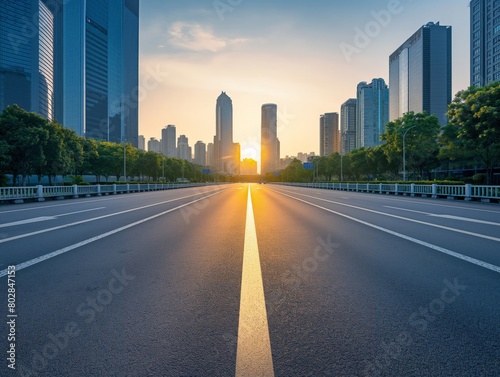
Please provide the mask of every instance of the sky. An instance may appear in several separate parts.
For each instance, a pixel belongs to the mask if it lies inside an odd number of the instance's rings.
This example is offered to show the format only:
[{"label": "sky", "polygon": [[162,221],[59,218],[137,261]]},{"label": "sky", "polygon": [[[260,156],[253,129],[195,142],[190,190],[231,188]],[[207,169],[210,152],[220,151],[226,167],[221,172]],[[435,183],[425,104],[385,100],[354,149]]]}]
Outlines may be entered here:
[{"label": "sky", "polygon": [[140,0],[140,49],[139,132],[148,140],[152,137],[161,138],[161,129],[170,123],[177,127],[177,135],[186,134],[192,147],[199,140],[207,143],[212,142],[215,131],[215,107],[217,98],[223,90],[231,97],[233,104],[233,141],[241,143],[241,157],[260,160],[260,123],[262,103],[275,103],[278,107],[278,135],[281,145],[281,157],[294,156],[299,152],[319,152],[319,116],[328,112],[339,112],[342,103],[356,95],[356,87],[359,82],[383,77],[389,85],[389,55],[425,23],[434,22],[452,26],[453,50],[453,94],[469,86],[469,0],[241,0]]}]

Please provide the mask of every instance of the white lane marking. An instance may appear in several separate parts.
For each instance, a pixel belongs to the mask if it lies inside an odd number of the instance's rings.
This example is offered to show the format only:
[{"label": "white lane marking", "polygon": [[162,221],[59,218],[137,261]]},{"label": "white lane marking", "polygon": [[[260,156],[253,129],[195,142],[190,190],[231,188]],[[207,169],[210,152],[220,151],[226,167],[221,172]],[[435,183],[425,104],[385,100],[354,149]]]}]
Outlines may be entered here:
[{"label": "white lane marking", "polygon": [[474,258],[470,257],[436,245],[431,244],[426,242],[382,227],[353,217],[318,205],[276,190],[273,190],[283,195],[326,211],[348,219],[362,224],[378,230],[412,242],[432,249],[456,258],[490,270],[495,272],[500,273],[500,267]]},{"label": "white lane marking", "polygon": [[[23,234],[16,236],[0,240],[0,244],[14,240],[28,237],[39,234],[61,229],[76,225],[98,220],[122,214],[139,210],[172,202],[204,194],[205,193],[198,193],[196,194],[190,195],[178,198],[152,204],[144,206],[131,209],[118,212],[89,219],[79,221],[63,225],[45,229],[28,233]],[[219,192],[225,191],[224,189]]]},{"label": "white lane marking", "polygon": [[12,222],[8,223],[0,224],[0,228],[10,227],[13,226],[29,224],[39,222],[56,219],[56,217],[50,216],[42,216],[44,217],[39,217],[28,219]]},{"label": "white lane marking", "polygon": [[244,248],[242,276],[240,305],[237,348],[236,377],[274,376],[274,372],[265,301],[256,230],[252,203],[250,186],[248,186],[248,192]]},{"label": "white lane marking", "polygon": [[449,219],[454,220],[470,222],[483,224],[487,225],[500,226],[500,223],[487,221],[483,220],[468,218],[458,216],[450,215],[435,214],[426,212],[413,210],[402,208],[390,206],[383,206],[386,208],[396,209],[397,210],[410,212],[422,214],[433,217]]},{"label": "white lane marking", "polygon": [[[477,233],[467,231],[444,226],[440,225],[417,220],[395,215],[383,212],[373,210],[362,207],[347,204],[307,195],[298,193],[295,194],[306,197],[335,204],[352,208],[381,215],[395,218],[428,226],[446,230],[454,232],[468,235],[480,238],[491,240],[496,242],[500,242],[500,238],[495,237]],[[282,193],[282,191],[278,190],[274,190],[274,191]]]},{"label": "white lane marking", "polygon": [[[74,244],[49,253],[16,265],[16,271],[24,269],[42,262],[60,255],[83,246],[107,237],[122,231],[144,223],[151,220],[192,204],[218,194],[222,192],[222,190],[192,201],[154,215],[115,229],[104,233]],[[8,271],[9,270],[5,269],[0,271],[0,277],[6,276]]]},{"label": "white lane marking", "polygon": [[41,216],[39,217],[22,220],[17,221],[8,223],[0,224],[0,228],[9,227],[28,224],[39,222],[58,219],[56,218],[80,213],[93,211],[106,208],[107,207],[98,207],[100,208],[95,208],[84,210],[62,214],[50,216]]}]

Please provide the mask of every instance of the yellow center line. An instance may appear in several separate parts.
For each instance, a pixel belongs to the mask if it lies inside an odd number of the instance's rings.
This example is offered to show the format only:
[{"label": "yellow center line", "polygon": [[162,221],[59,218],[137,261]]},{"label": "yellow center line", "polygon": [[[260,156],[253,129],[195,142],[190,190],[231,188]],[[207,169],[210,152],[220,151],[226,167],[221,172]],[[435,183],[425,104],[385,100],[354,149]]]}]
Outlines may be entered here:
[{"label": "yellow center line", "polygon": [[253,210],[250,186],[249,184],[248,192],[243,263],[241,291],[236,366],[236,377],[243,377],[247,376],[256,377],[263,376],[270,377],[274,376],[272,356],[263,285],[254,215]]}]

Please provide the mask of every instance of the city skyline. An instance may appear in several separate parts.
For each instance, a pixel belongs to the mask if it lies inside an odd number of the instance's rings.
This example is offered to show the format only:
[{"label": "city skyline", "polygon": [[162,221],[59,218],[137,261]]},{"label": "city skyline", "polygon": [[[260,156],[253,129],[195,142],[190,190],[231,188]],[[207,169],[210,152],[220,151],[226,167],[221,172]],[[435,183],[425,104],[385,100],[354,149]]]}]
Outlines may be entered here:
[{"label": "city skyline", "polygon": [[[296,155],[298,151],[318,151],[319,131],[317,127],[318,116],[328,112],[340,112],[340,108],[347,98],[355,97],[357,83],[379,77],[389,83],[389,56],[416,30],[431,21],[453,26],[453,80],[452,95],[469,86],[469,1],[416,2],[406,1],[376,1],[339,4],[302,4],[289,1],[285,10],[280,3],[244,2],[218,12],[211,2],[203,6],[193,0],[181,3],[150,1],[141,5],[141,82],[157,80],[145,93],[140,104],[140,133],[148,137],[158,135],[161,128],[170,123],[180,126],[192,137],[209,143],[213,136],[213,100],[222,90],[231,94],[234,111],[234,141],[241,143],[241,158],[249,157],[260,160],[260,110],[262,103],[278,103],[278,128],[281,144],[281,156]],[[359,32],[367,29],[372,35],[363,47],[355,42]],[[195,103],[197,111],[191,111]]]}]

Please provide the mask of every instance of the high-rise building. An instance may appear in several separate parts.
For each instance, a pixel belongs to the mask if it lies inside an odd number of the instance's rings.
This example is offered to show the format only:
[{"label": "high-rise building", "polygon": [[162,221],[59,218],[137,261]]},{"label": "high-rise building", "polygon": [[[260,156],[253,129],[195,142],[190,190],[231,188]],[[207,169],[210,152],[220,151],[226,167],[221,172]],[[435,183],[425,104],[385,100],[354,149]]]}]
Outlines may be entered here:
[{"label": "high-rise building", "polygon": [[492,82],[500,80],[500,18],[496,16],[500,15],[500,2],[493,0],[472,0],[470,3],[470,85],[480,87]]},{"label": "high-rise building", "polygon": [[139,0],[82,0],[65,2],[63,8],[62,39],[57,52],[62,54],[63,73],[62,78],[62,89],[57,91],[56,102],[57,113],[62,115],[61,121],[63,125],[76,131],[79,135],[116,142],[125,140],[135,146],[138,146],[138,62]]},{"label": "high-rise building", "polygon": [[241,175],[257,175],[257,163],[258,162],[253,159],[249,158],[246,158],[242,160],[241,165]]},{"label": "high-rise building", "polygon": [[58,10],[58,4],[47,0],[18,0],[14,1],[0,1],[0,111],[10,105],[16,104],[28,111],[33,111],[48,119],[54,119],[54,76],[55,14]]},{"label": "high-rise building", "polygon": [[201,166],[206,166],[206,144],[201,141],[199,141],[195,144],[194,149],[195,149],[194,158],[194,163]]},{"label": "high-rise building", "polygon": [[437,116],[441,125],[447,124],[446,112],[452,96],[452,26],[442,26],[438,23],[429,22],[418,30],[395,51],[389,58],[390,113],[390,120],[393,121],[411,111],[418,113],[425,111],[429,114],[433,114]]},{"label": "high-rise building", "polygon": [[335,112],[330,113],[326,113],[320,116],[320,156],[328,156],[333,153],[340,151],[340,144],[339,121],[339,114]]},{"label": "high-rise building", "polygon": [[233,174],[237,163],[234,155],[233,136],[233,110],[231,98],[223,91],[217,99],[216,106],[216,134],[214,139],[215,153],[215,168],[221,172]]},{"label": "high-rise building", "polygon": [[357,99],[353,98],[349,99],[341,105],[341,118],[340,135],[341,133],[340,142],[340,154],[344,155],[344,154],[348,153],[356,148],[356,126],[357,104]]},{"label": "high-rise building", "polygon": [[176,127],[173,125],[169,125],[162,129],[162,137],[161,141],[162,145],[162,153],[167,157],[173,158],[177,157],[176,144]]},{"label": "high-rise building", "polygon": [[145,139],[144,135],[139,135],[138,142],[138,149],[141,150],[145,150]]},{"label": "high-rise building", "polygon": [[206,165],[210,167],[214,167],[214,143],[208,143],[207,146],[206,161]]},{"label": "high-rise building", "polygon": [[153,152],[160,153],[160,141],[153,137],[148,141],[148,151]]},{"label": "high-rise building", "polygon": [[367,147],[374,147],[381,144],[380,135],[385,132],[385,127],[389,120],[389,89],[384,80],[380,78],[373,79],[371,83],[361,82],[357,87],[357,103],[356,126],[356,148]]},{"label": "high-rise building", "polygon": [[188,138],[184,135],[180,135],[178,138],[177,143],[177,157],[184,160],[191,161],[191,149],[188,142]]},{"label": "high-rise building", "polygon": [[262,175],[276,171],[278,168],[278,164],[279,160],[278,155],[277,126],[277,104],[263,104],[261,110],[261,169],[260,171]]}]

